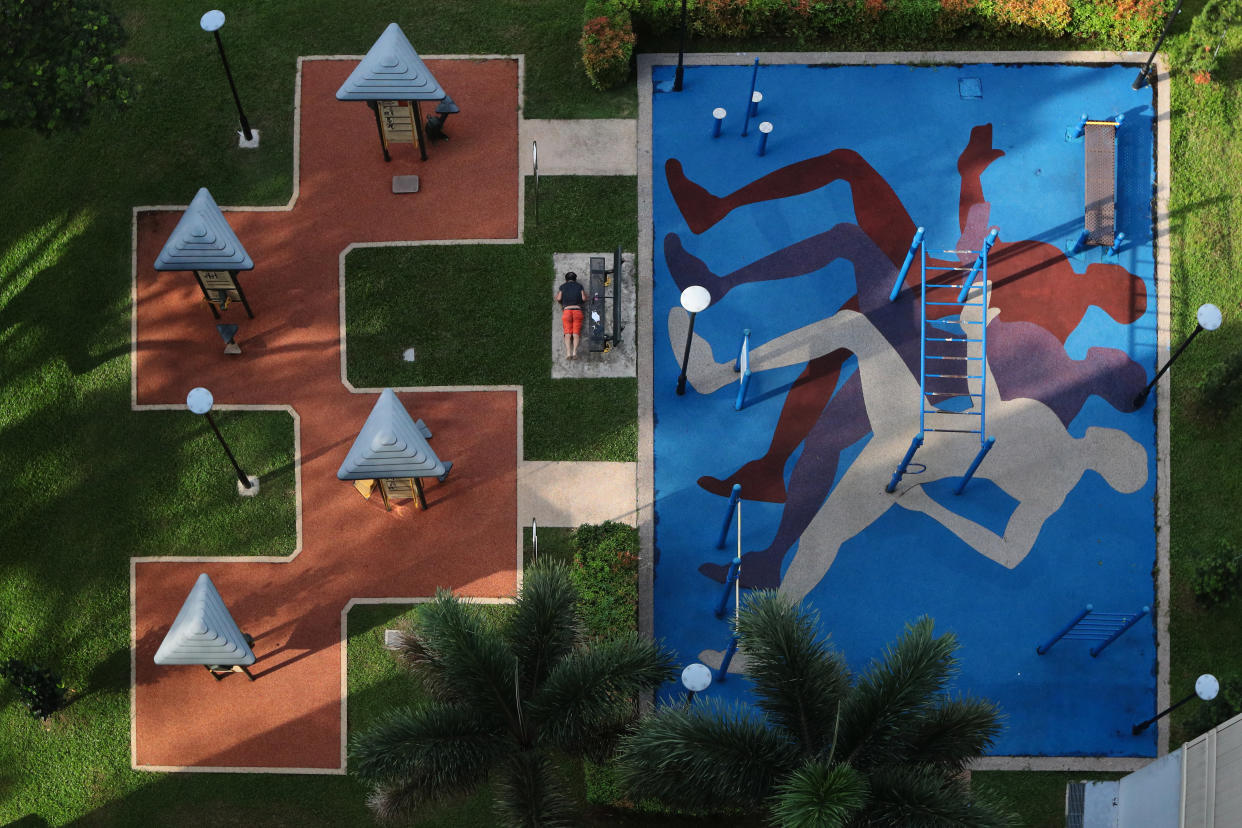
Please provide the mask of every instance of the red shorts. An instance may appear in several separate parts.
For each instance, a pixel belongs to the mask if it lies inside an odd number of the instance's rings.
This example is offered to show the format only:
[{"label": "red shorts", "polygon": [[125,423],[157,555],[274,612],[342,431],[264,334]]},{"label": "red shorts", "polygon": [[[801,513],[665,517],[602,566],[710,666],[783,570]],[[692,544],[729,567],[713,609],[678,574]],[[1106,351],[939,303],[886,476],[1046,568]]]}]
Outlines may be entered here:
[{"label": "red shorts", "polygon": [[584,314],[583,310],[575,308],[567,308],[562,310],[562,319],[563,333],[567,335],[574,334],[581,334],[584,321]]}]

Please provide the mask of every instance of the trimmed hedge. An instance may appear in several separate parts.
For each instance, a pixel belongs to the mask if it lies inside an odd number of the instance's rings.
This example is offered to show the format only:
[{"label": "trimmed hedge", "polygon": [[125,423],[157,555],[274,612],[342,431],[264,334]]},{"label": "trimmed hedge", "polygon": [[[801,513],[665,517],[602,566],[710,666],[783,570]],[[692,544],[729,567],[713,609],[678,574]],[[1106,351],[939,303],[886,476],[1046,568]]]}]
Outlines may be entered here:
[{"label": "trimmed hedge", "polygon": [[[1092,42],[1103,47],[1122,49],[1147,47],[1157,35],[1172,1],[1160,0],[687,0],[687,27],[697,38],[726,39],[781,36],[801,45],[839,36],[845,49],[863,46],[900,48],[912,43],[929,43],[971,27],[986,35],[1036,34],[1050,38],[1069,37]],[[635,46],[635,25],[658,36],[676,31],[680,24],[681,0],[588,0],[584,12],[584,27],[581,41],[583,65],[593,85],[603,90],[628,80]],[[1232,5],[1239,0],[1210,0]]]}]

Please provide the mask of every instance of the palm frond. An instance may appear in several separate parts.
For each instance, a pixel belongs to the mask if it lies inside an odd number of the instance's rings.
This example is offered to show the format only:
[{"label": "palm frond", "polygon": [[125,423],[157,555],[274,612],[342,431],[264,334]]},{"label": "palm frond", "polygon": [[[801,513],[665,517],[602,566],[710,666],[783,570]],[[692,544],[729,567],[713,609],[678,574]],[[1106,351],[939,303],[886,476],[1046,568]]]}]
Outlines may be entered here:
[{"label": "palm frond", "polygon": [[737,622],[737,633],[747,656],[747,676],[754,686],[758,704],[773,722],[788,730],[807,756],[816,755],[831,742],[833,725],[839,706],[850,690],[850,673],[842,657],[819,637],[818,614],[771,591],[753,592],[744,603]]},{"label": "palm frond", "polygon": [[446,590],[437,590],[436,598],[424,607],[411,630],[402,636],[398,652],[400,660],[423,681],[424,686],[432,697],[442,702],[462,704],[495,725],[503,725],[520,740],[522,731],[515,693],[515,660],[501,633],[476,606],[462,601]]},{"label": "palm frond", "polygon": [[836,828],[844,825],[865,806],[869,796],[867,781],[849,765],[812,760],[799,767],[777,787],[772,806],[772,815],[782,828]]},{"label": "palm frond", "polygon": [[527,750],[514,753],[498,769],[495,778],[493,809],[500,825],[527,828],[568,828],[580,824],[580,819],[567,789],[557,775],[551,761],[540,752]]},{"label": "palm frond", "polygon": [[883,660],[873,662],[859,680],[843,708],[837,755],[838,761],[847,761],[861,769],[887,761],[902,761],[903,749],[908,742],[910,729],[916,725],[924,711],[937,703],[949,680],[956,670],[956,638],[950,632],[935,638],[932,619],[924,617],[906,627],[905,632],[897,642],[887,648]]},{"label": "palm frond", "polygon": [[687,708],[663,707],[641,720],[636,731],[622,740],[618,764],[621,779],[631,795],[638,799],[653,798],[671,806],[694,809],[717,810],[728,807],[755,810],[762,807],[779,779],[798,766],[799,750],[783,731],[771,728],[759,715],[743,706],[724,707],[714,702],[696,703]]},{"label": "palm frond", "polygon": [[989,748],[1002,728],[1002,714],[995,704],[986,700],[964,698],[960,699],[945,699],[925,711],[906,731],[907,746],[905,750],[908,761],[933,764],[958,772],[964,769],[971,760],[980,756]]},{"label": "palm frond", "polygon": [[934,767],[924,766],[890,766],[873,770],[869,775],[872,800],[860,820],[861,824],[899,828],[915,825],[925,828],[1004,828],[1017,824],[1016,818],[990,797],[973,794],[961,779]]},{"label": "palm frond", "polygon": [[577,593],[567,568],[559,562],[549,562],[545,560],[526,570],[521,590],[505,626],[505,638],[518,661],[522,696],[529,697],[539,687],[557,662],[570,652],[582,637],[576,605]]},{"label": "palm frond", "polygon": [[595,642],[589,647],[582,647],[565,656],[550,673],[528,706],[529,715],[540,727],[541,737],[567,751],[578,753],[587,742],[610,732],[614,733],[633,716],[627,715],[638,693],[654,689],[675,677],[673,655],[659,644],[634,634],[609,641]]},{"label": "palm frond", "polygon": [[506,741],[469,709],[431,704],[418,708],[399,708],[378,724],[352,740],[351,769],[361,778],[378,784],[374,793],[377,813],[395,816],[426,801],[442,799],[468,789],[484,779],[492,765],[504,754]]}]

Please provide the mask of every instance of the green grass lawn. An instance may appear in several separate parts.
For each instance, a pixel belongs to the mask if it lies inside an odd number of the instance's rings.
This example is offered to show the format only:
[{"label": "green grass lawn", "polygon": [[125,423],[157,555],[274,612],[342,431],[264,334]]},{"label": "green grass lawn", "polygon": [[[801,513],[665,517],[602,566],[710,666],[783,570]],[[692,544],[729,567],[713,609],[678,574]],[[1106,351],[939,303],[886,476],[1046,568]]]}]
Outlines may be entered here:
[{"label": "green grass lawn", "polygon": [[[582,0],[431,2],[273,2],[230,9],[223,36],[247,113],[264,138],[260,152],[236,151],[233,110],[212,40],[197,27],[201,10],[154,0],[116,0],[130,37],[124,58],[142,86],[135,105],[124,113],[100,113],[84,131],[46,139],[12,130],[0,133],[0,433],[0,656],[35,659],[59,670],[76,693],[74,703],[43,726],[29,718],[6,686],[0,688],[0,824],[36,813],[49,824],[132,825],[196,823],[330,825],[367,824],[362,787],[347,777],[138,773],[128,769],[128,560],[131,555],[287,554],[294,547],[292,421],[285,413],[222,412],[217,421],[244,467],[264,480],[255,500],[238,499],[229,466],[204,421],[185,412],[131,412],[129,405],[129,325],[131,210],[134,205],[186,203],[199,186],[208,186],[220,204],[284,204],[291,194],[291,110],[296,55],[363,53],[390,20],[400,22],[422,53],[525,53],[526,117],[632,117],[636,110],[633,86],[607,94],[591,92],[577,62]],[[552,252],[634,246],[634,179],[544,179],[538,228],[527,219],[527,245],[355,252],[349,260],[351,378],[358,385],[495,382],[525,385],[527,457],[634,459],[634,381],[590,383],[547,380],[547,298]],[[1242,246],[1234,241],[1242,210],[1232,171],[1242,167],[1241,30],[1235,26],[1210,85],[1173,80],[1173,166],[1174,341],[1191,331],[1196,305],[1211,300],[1225,311],[1225,327],[1200,337],[1173,373],[1173,692],[1180,698],[1199,672],[1240,670],[1234,633],[1242,622],[1238,602],[1208,611],[1195,604],[1188,587],[1195,563],[1223,537],[1242,546],[1242,526],[1234,517],[1242,480],[1232,460],[1242,456],[1238,409],[1209,412],[1196,402],[1208,369],[1236,355],[1242,298]],[[513,330],[481,328],[457,353],[433,347],[436,327],[412,331],[404,318],[352,318],[365,304],[368,278],[402,291],[394,274],[413,265],[446,276],[477,274],[492,285]],[[407,697],[406,683],[378,647],[378,633],[401,608],[366,608],[351,613],[350,726]],[[978,780],[1015,793],[1037,825],[1062,808],[1064,775],[979,773]],[[436,356],[409,366],[366,346],[388,335],[420,337]],[[593,443],[565,451],[555,441],[558,423],[594,421],[604,418]],[[487,816],[473,811],[437,816],[443,824],[486,824]],[[1174,745],[1189,736],[1190,705],[1174,714]],[[1188,0],[1170,42],[1175,46],[1201,2]],[[1003,44],[1065,48],[1068,42]],[[727,52],[761,45],[731,42]]]},{"label": "green grass lawn", "polygon": [[[530,459],[635,461],[637,448],[636,379],[551,379],[551,338],[554,252],[603,252],[622,244],[628,252],[637,248],[636,182],[633,177],[542,177],[540,187],[538,224],[533,223],[533,180],[528,178],[524,245],[438,245],[360,249],[350,252],[346,264],[347,359],[349,379],[356,387],[490,384],[523,386],[525,455]],[[463,289],[476,293],[467,322],[462,324],[461,303]],[[404,362],[395,343],[415,345],[416,361]],[[633,282],[622,289],[634,291]]]}]

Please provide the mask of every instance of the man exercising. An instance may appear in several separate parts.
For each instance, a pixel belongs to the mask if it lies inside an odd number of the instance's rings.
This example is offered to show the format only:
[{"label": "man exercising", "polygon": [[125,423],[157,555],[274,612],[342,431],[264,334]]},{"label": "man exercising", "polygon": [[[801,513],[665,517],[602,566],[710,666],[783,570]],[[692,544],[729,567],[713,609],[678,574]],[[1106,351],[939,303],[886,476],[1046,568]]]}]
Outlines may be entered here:
[{"label": "man exercising", "polygon": [[585,291],[577,281],[576,273],[570,272],[565,275],[566,280],[559,288],[555,298],[562,306],[562,322],[566,355],[566,359],[576,359],[577,352],[584,321],[584,313]]}]

